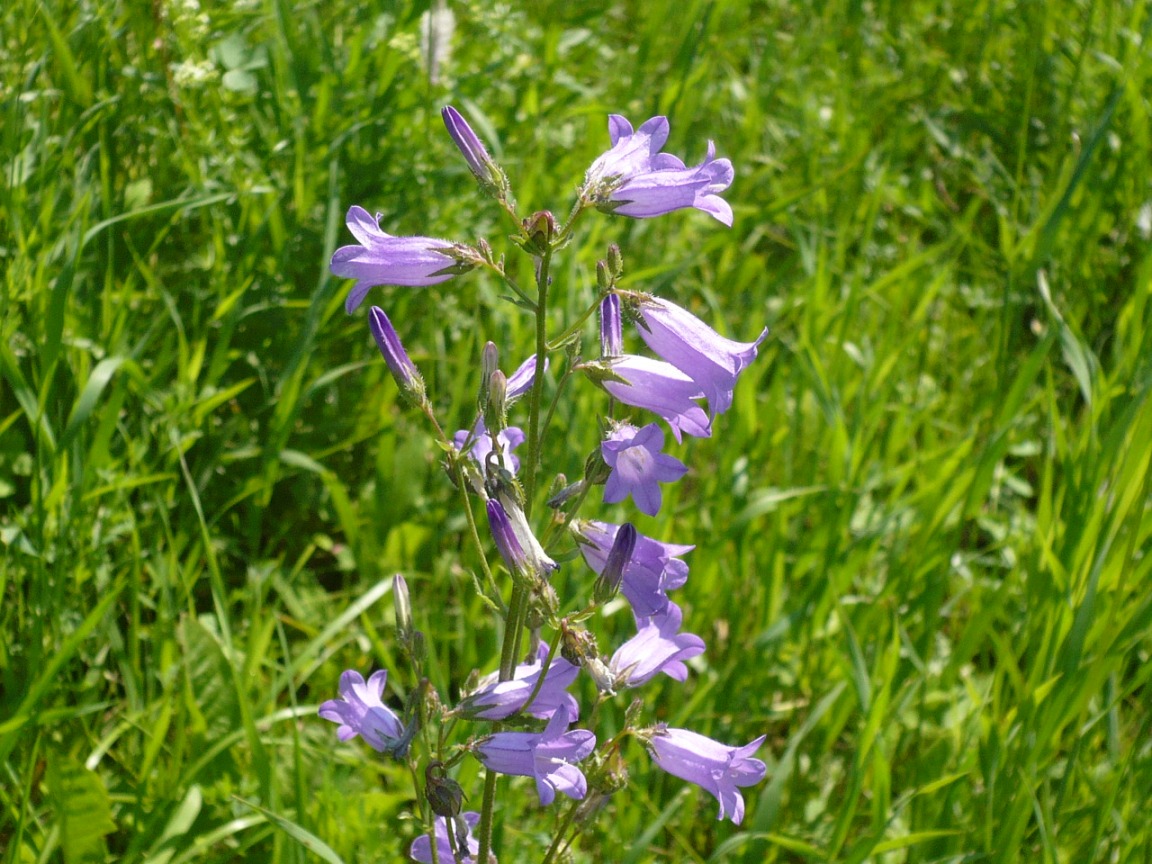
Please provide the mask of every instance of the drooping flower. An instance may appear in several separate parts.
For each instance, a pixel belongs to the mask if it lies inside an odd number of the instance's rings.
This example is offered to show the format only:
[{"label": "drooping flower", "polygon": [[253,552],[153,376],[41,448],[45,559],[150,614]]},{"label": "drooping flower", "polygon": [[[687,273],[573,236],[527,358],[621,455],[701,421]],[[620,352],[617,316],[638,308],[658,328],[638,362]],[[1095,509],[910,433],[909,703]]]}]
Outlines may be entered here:
[{"label": "drooping flower", "polygon": [[[413,840],[409,852],[410,857],[421,864],[459,864],[453,850],[452,840],[449,835],[450,828],[447,818],[440,816],[435,818],[434,827],[436,847],[434,856],[432,850],[432,842],[427,833]],[[452,828],[459,844],[460,840],[460,827],[462,823],[466,834],[463,838],[463,853],[459,860],[460,864],[475,864],[479,851],[479,841],[471,835],[480,820],[480,813],[466,811],[454,819]]]},{"label": "drooping flower", "polygon": [[[542,641],[534,663],[517,665],[511,681],[499,682],[496,672],[480,680],[477,690],[462,699],[455,712],[474,719],[495,720],[504,719],[521,710],[536,688],[549,649]],[[562,706],[573,721],[579,718],[579,707],[574,697],[566,691],[578,675],[579,668],[562,657],[554,657],[550,664],[539,691],[525,712],[540,719],[548,719]]]},{"label": "drooping flower", "polygon": [[357,279],[346,300],[345,309],[350,314],[359,306],[370,288],[382,285],[409,286],[429,286],[446,280],[468,268],[449,253],[455,245],[450,241],[418,236],[400,237],[390,236],[379,228],[378,220],[361,207],[353,205],[347,213],[346,224],[359,243],[337,249],[331,259],[330,268],[334,276]]},{"label": "drooping flower", "polygon": [[697,437],[711,437],[710,421],[706,413],[694,400],[703,398],[703,392],[693,380],[669,363],[637,355],[623,355],[618,357],[582,364],[582,368],[611,395],[624,404],[652,411],[668,422],[678,443],[684,433]]},{"label": "drooping flower", "polygon": [[676,604],[669,602],[664,610],[657,615],[641,620],[637,634],[626,642],[615,652],[608,665],[614,680],[614,688],[640,686],[661,672],[678,681],[684,681],[687,676],[687,668],[683,661],[702,654],[705,647],[703,640],[694,634],[679,632],[682,621],[682,612]]},{"label": "drooping flower", "polygon": [[338,739],[345,742],[359,735],[373,748],[381,752],[394,752],[405,736],[403,725],[395,713],[383,703],[382,698],[387,677],[387,670],[378,670],[371,675],[367,682],[358,671],[348,670],[341,674],[339,688],[340,698],[326,701],[319,707],[319,717],[339,724]]},{"label": "drooping flower", "polygon": [[407,353],[387,315],[378,307],[372,306],[369,313],[370,330],[391,373],[402,391],[414,397],[424,392],[424,384],[419,372]]},{"label": "drooping flower", "polygon": [[594,161],[585,177],[584,194],[602,208],[618,214],[638,218],[656,217],[678,209],[692,207],[708,214],[730,227],[733,219],[731,206],[718,195],[731,185],[734,175],[733,167],[728,159],[716,159],[714,142],[709,141],[705,161],[689,169],[677,156],[659,152],[670,134],[667,117],[659,116],[651,118],[634,131],[628,120],[619,115],[609,115],[609,131],[612,147]]},{"label": "drooping flower", "polygon": [[487,737],[475,746],[475,753],[482,763],[491,770],[504,774],[534,777],[541,805],[552,804],[557,791],[573,799],[582,799],[587,791],[586,779],[575,763],[584,759],[594,750],[596,742],[595,735],[588,730],[567,730],[569,719],[567,707],[560,706],[555,712],[542,733],[500,732]]},{"label": "drooping flower", "polygon": [[731,406],[734,388],[738,375],[756,358],[758,347],[769,333],[765,327],[756,340],[748,343],[735,341],[722,336],[690,312],[662,298],[644,296],[639,304],[641,322],[638,328],[642,338],[651,349],[694,381],[704,393],[712,416],[723,413]]},{"label": "drooping flower", "polygon": [[[689,569],[681,557],[695,548],[691,545],[666,544],[638,533],[631,557],[623,572],[621,590],[629,602],[637,619],[649,618],[662,612],[669,604],[667,592],[683,586],[687,580]],[[584,559],[590,568],[598,575],[602,573],[621,526],[610,523],[578,520],[572,525]]]},{"label": "drooping flower", "polygon": [[766,764],[753,756],[767,736],[761,736],[743,747],[731,747],[694,732],[682,729],[661,727],[651,737],[649,743],[650,754],[659,767],[670,774],[697,785],[714,796],[720,803],[718,819],[729,817],[734,824],[740,824],[744,815],[744,800],[738,788],[753,785],[762,781],[766,773]]},{"label": "drooping flower", "polygon": [[640,429],[630,424],[621,424],[615,428],[601,446],[602,457],[612,470],[606,482],[604,498],[605,503],[618,503],[631,495],[641,512],[653,516],[658,513],[662,503],[662,492],[658,484],[677,481],[687,473],[687,467],[677,459],[660,451],[663,445],[663,431],[653,422]]}]

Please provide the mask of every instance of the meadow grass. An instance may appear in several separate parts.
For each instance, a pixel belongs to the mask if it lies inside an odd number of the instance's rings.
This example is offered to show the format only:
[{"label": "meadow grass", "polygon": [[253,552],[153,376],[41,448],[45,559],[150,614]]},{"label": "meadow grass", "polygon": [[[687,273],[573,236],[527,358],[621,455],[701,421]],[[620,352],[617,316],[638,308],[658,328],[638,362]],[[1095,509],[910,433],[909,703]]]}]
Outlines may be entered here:
[{"label": "meadow grass", "polygon": [[[343,315],[345,285],[326,270],[350,203],[381,211],[387,231],[503,243],[509,228],[479,195],[437,117],[444,103],[464,110],[509,173],[523,210],[566,209],[585,168],[607,145],[606,114],[670,116],[673,151],[699,161],[708,137],[736,167],[731,231],[691,211],[649,221],[591,217],[555,272],[560,322],[595,296],[595,260],[613,240],[625,251],[625,286],[675,298],[742,340],[773,329],[715,434],[678,452],[694,469],[640,530],[697,546],[679,603],[708,646],[686,685],[648,685],[649,716],[737,743],[767,732],[768,781],[749,791],[744,825],[716,822],[713,799],[654,768],[634,745],[630,780],[571,852],[577,862],[1131,862],[1152,860],[1152,301],[1152,14],[1141,0],[802,3],[711,0],[457,5],[452,57],[432,77],[420,48],[421,3],[11,0],[0,13],[0,262],[0,854],[4,862],[399,862],[413,836],[410,777],[360,746],[342,745],[315,713],[345,668],[390,668],[397,700],[411,684],[394,639],[389,576],[406,574],[435,685],[455,693],[471,669],[493,669],[499,639],[474,591],[462,512],[417,419],[403,410],[361,316]],[[514,314],[491,279],[471,275],[428,290],[376,289],[450,423],[470,422],[480,346],[492,337],[515,359],[531,350],[530,318]],[[506,780],[497,846],[504,862],[539,861],[555,817]],[[584,384],[560,408],[544,465],[577,476],[604,400]],[[465,761],[459,779],[479,799],[478,770]]]}]

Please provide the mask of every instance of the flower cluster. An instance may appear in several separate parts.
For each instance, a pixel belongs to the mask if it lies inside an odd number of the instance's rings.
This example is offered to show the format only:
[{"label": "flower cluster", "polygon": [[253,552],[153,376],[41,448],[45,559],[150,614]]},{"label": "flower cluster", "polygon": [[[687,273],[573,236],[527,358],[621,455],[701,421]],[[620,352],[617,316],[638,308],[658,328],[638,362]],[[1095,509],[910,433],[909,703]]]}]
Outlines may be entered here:
[{"label": "flower cluster", "polygon": [[[450,438],[418,371],[387,314],[374,305],[368,315],[370,331],[400,390],[429,420],[453,482],[464,497],[470,532],[484,578],[475,582],[485,601],[503,620],[500,668],[461,687],[454,703],[435,691],[422,671],[429,648],[414,623],[405,580],[395,581],[397,636],[415,674],[399,711],[386,704],[387,673],[347,671],[340,678],[339,698],[322,703],[318,715],[337,724],[339,741],[362,737],[373,749],[410,765],[414,779],[423,757],[425,782],[421,807],[426,832],[413,841],[408,854],[417,862],[492,862],[492,780],[479,812],[462,812],[463,791],[451,774],[461,759],[474,758],[489,772],[533,779],[539,805],[550,806],[559,795],[597,803],[625,785],[620,753],[628,737],[643,743],[656,766],[707,791],[719,801],[719,817],[740,824],[745,811],[741,788],[760,782],[768,769],[755,755],[765,735],[744,746],[729,746],[687,729],[636,725],[635,705],[607,741],[579,726],[582,709],[572,690],[583,672],[601,692],[591,719],[614,694],[645,686],[661,675],[682,683],[706,645],[698,635],[683,630],[684,610],[668,596],[688,582],[690,546],[646,537],[634,524],[577,517],[591,490],[603,485],[602,504],[632,506],[649,518],[660,514],[665,486],[685,478],[690,466],[666,452],[663,426],[642,416],[645,411],[666,423],[674,439],[712,437],[715,419],[732,407],[737,380],[756,358],[767,328],[749,343],[726,338],[690,311],[661,297],[617,287],[623,259],[614,245],[597,268],[598,292],[579,322],[600,311],[600,357],[580,362],[574,348],[549,410],[544,403],[547,340],[508,377],[499,367],[500,349],[488,342],[482,352],[475,409]],[[517,245],[534,259],[535,299],[504,275],[503,263],[481,239],[475,246],[427,237],[392,237],[359,205],[349,209],[346,224],[358,243],[335,250],[331,273],[356,280],[345,305],[351,315],[375,286],[433,286],[477,267],[500,277],[537,320],[537,334],[545,333],[551,254],[569,242],[576,218],[592,209],[632,218],[648,218],[691,207],[731,226],[734,211],[720,195],[733,183],[733,168],[709,140],[704,162],[689,168],[679,157],[661,152],[669,136],[668,118],[653,117],[635,130],[625,118],[612,114],[608,124],[611,147],[588,168],[571,217],[562,225],[547,211],[518,220]],[[540,492],[541,443],[561,391],[577,369],[609,396],[599,447],[584,460],[583,478],[571,484],[558,475],[548,502],[553,511],[545,531],[537,534],[531,512]],[[480,188],[516,216],[508,178],[461,114],[449,106],[443,111],[444,124]],[[612,601],[623,594],[636,630],[608,653],[587,624],[598,609],[608,616],[622,605]],[[573,609],[560,600],[574,591],[554,587],[561,561],[581,557],[594,576],[575,589],[587,601]],[[483,511],[503,572],[480,537],[472,504]],[[624,323],[633,327],[649,354],[626,352]],[[497,585],[504,571],[511,580],[510,601]],[[553,344],[571,347],[578,325]],[[579,556],[558,546],[575,541]],[[440,735],[420,734],[432,723]],[[461,740],[457,728],[476,730]],[[521,416],[509,424],[513,406]]]}]

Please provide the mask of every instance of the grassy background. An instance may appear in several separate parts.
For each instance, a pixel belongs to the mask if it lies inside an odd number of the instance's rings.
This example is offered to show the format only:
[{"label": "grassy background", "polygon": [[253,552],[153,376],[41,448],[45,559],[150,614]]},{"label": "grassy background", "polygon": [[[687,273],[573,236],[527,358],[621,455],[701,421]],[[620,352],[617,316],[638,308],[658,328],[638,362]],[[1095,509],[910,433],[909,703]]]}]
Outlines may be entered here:
[{"label": "grassy background", "polygon": [[[629,286],[664,293],[746,340],[767,322],[773,332],[713,437],[675,451],[695,469],[642,532],[698,545],[679,603],[709,649],[686,686],[650,684],[647,715],[739,743],[767,731],[768,781],[749,792],[745,824],[716,823],[712,798],[660,772],[634,747],[631,780],[577,847],[575,861],[1148,862],[1152,787],[1152,496],[1152,147],[1149,7],[1138,0],[808,3],[677,0],[457,4],[453,55],[432,81],[420,51],[420,3],[11,0],[0,13],[0,262],[0,851],[4,862],[315,861],[283,828],[311,831],[348,862],[397,862],[413,834],[407,776],[335,738],[314,713],[345,667],[390,667],[397,697],[411,684],[396,654],[387,593],[390,573],[406,572],[442,687],[494,665],[496,639],[472,593],[460,511],[415,418],[398,409],[394,384],[326,266],[352,202],[382,211],[387,231],[507,244],[496,206],[479,199],[438,118],[448,101],[468,114],[509,172],[523,210],[565,209],[586,165],[606,147],[605,114],[671,117],[671,151],[699,161],[708,137],[736,164],[733,230],[691,212],[645,222],[591,217],[555,275],[562,308],[575,311],[593,294],[595,260],[611,240],[624,248]],[[429,290],[378,289],[451,425],[470,414],[478,346],[488,337],[507,345],[506,366],[528,353],[528,325],[473,275]],[[584,384],[561,411],[546,465],[575,475],[602,399]],[[538,861],[555,812],[517,809],[524,782],[503,816],[502,861]],[[460,777],[479,796],[472,765]]]}]

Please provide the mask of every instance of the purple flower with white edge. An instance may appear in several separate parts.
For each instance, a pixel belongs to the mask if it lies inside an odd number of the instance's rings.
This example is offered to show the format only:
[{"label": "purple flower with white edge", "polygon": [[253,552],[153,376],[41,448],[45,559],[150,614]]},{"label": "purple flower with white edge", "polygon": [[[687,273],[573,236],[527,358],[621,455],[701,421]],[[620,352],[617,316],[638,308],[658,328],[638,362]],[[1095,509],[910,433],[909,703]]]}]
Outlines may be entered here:
[{"label": "purple flower with white edge", "polygon": [[[629,602],[638,621],[663,612],[669,604],[667,592],[683,586],[687,580],[689,567],[680,557],[696,548],[694,546],[663,543],[638,533],[631,557],[624,570],[620,589]],[[578,520],[573,526],[581,552],[588,566],[598,575],[603,572],[621,526],[610,523]]]},{"label": "purple flower with white edge", "polygon": [[650,754],[659,767],[668,773],[699,786],[714,796],[720,803],[718,819],[730,818],[733,823],[739,825],[744,817],[744,800],[738,788],[753,785],[762,781],[766,773],[766,764],[753,756],[767,736],[761,736],[743,747],[731,747],[694,732],[675,728],[659,727],[649,740]]},{"label": "purple flower with white edge", "polygon": [[490,526],[499,551],[513,575],[546,578],[560,566],[547,555],[528,524],[521,505],[509,494],[502,492],[497,497],[489,498],[486,505]]},{"label": "purple flower with white edge", "polygon": [[[434,829],[436,848],[433,856],[432,842],[427,833],[413,840],[409,852],[410,857],[421,864],[459,864],[453,850],[452,839],[449,834],[450,827],[445,817],[437,816],[434,822]],[[475,864],[479,851],[479,841],[471,835],[480,820],[480,813],[465,811],[455,821],[456,826],[463,824],[466,831],[463,853],[459,859],[460,864]],[[458,826],[455,833],[459,839]]]},{"label": "purple flower with white edge", "polygon": [[638,329],[642,338],[651,349],[694,381],[704,393],[712,416],[723,413],[731,406],[737,376],[756,358],[758,347],[769,333],[765,327],[754,342],[739,342],[722,336],[690,312],[662,298],[644,296],[639,304],[641,319]]},{"label": "purple flower with white edge", "polygon": [[628,120],[620,115],[609,115],[609,131],[612,147],[593,162],[585,177],[584,194],[602,208],[618,214],[638,218],[654,217],[690,206],[708,214],[730,227],[733,220],[731,206],[718,195],[731,185],[734,175],[732,164],[728,159],[715,159],[715,144],[709,140],[706,159],[699,165],[689,168],[676,156],[659,152],[670,134],[667,117],[659,116],[651,118],[634,131]]},{"label": "purple flower with white edge", "polygon": [[[544,662],[548,654],[548,646],[541,641],[534,663],[516,665],[511,681],[499,682],[497,673],[492,673],[481,680],[477,689],[461,701],[454,712],[474,719],[495,720],[504,719],[522,710],[536,688]],[[574,697],[566,691],[578,675],[579,668],[562,657],[556,656],[550,663],[539,691],[525,712],[540,719],[548,719],[562,706],[573,721],[579,718],[579,707]]]},{"label": "purple flower with white edge", "polygon": [[677,459],[660,451],[663,445],[663,432],[654,422],[640,429],[627,423],[616,426],[601,446],[602,457],[612,470],[606,482],[604,498],[605,503],[618,503],[630,495],[642,513],[653,516],[658,513],[662,503],[662,492],[658,484],[677,481],[687,473],[687,467]]},{"label": "purple flower with white edge", "polygon": [[423,392],[423,381],[417,368],[408,355],[387,315],[378,307],[372,306],[369,313],[370,330],[389,369],[401,390],[412,395],[417,395]]},{"label": "purple flower with white edge", "polygon": [[381,752],[395,752],[397,746],[405,740],[405,733],[402,723],[394,712],[383,703],[382,698],[387,676],[386,670],[379,670],[373,673],[366,683],[361,674],[354,670],[348,670],[341,674],[339,687],[340,699],[328,700],[321,705],[318,712],[320,717],[339,724],[338,737],[340,741],[347,741],[359,735],[373,748]]},{"label": "purple flower with white edge", "polygon": [[682,612],[676,604],[669,602],[661,614],[640,620],[638,633],[622,645],[614,654],[608,664],[615,681],[615,687],[639,687],[661,672],[682,683],[687,678],[687,668],[683,661],[702,654],[705,647],[703,640],[694,634],[679,632],[682,621]]},{"label": "purple flower with white edge", "polygon": [[591,754],[596,744],[595,734],[586,730],[566,731],[570,721],[567,708],[562,706],[553,714],[543,733],[502,732],[489,736],[475,745],[474,751],[478,759],[489,769],[503,774],[534,777],[541,805],[552,804],[557,791],[578,801],[586,796],[587,784],[584,775],[575,764]]},{"label": "purple flower with white edge", "polygon": [[637,355],[624,355],[584,366],[594,372],[605,368],[613,375],[625,380],[621,381],[605,378],[599,382],[609,394],[624,404],[651,411],[667,421],[678,443],[682,441],[682,434],[686,433],[695,437],[711,437],[711,425],[707,414],[694,400],[703,398],[703,392],[693,380],[669,363]]},{"label": "purple flower with white edge", "polygon": [[379,216],[373,218],[364,208],[353,205],[347,213],[346,224],[359,243],[338,248],[331,258],[330,269],[335,276],[357,279],[346,300],[345,309],[350,314],[360,305],[369,289],[376,286],[387,285],[419,287],[437,284],[463,272],[461,263],[449,253],[456,245],[449,241],[420,236],[394,237],[379,229]]}]

